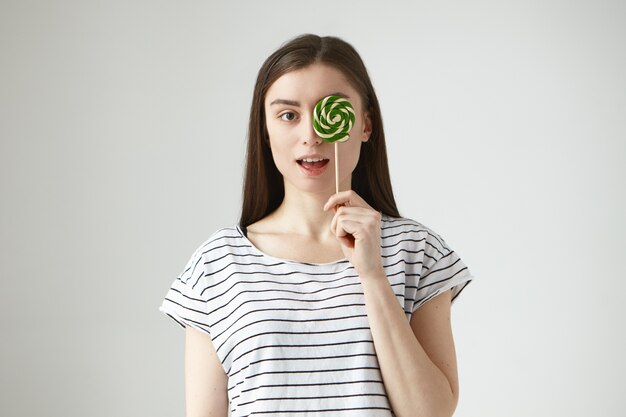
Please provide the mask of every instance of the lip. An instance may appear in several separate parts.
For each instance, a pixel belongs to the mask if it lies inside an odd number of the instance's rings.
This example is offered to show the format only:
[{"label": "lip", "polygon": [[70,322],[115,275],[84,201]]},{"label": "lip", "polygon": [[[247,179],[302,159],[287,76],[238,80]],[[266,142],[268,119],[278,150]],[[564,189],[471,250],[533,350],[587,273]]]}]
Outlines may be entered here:
[{"label": "lip", "polygon": [[330,161],[330,158],[320,154],[307,154],[309,155],[304,155],[297,158],[296,160],[301,160],[306,158],[309,159],[329,159]]},{"label": "lip", "polygon": [[[311,177],[318,176],[322,174],[327,170],[330,163],[330,159],[322,155],[318,154],[312,154],[306,155],[300,157],[295,161],[301,171],[307,176]],[[314,169],[307,168],[299,163],[298,161],[306,158],[309,159],[323,159],[327,161],[322,167]]]}]

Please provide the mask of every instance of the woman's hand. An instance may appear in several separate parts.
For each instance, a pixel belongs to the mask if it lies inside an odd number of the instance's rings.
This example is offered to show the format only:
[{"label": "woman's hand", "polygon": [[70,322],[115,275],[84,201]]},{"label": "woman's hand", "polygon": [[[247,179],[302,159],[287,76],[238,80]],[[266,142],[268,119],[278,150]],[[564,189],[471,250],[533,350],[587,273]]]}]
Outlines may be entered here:
[{"label": "woman's hand", "polygon": [[331,196],[324,206],[324,211],[335,209],[335,215],[331,224],[331,230],[340,242],[344,255],[353,265],[361,278],[385,275],[382,263],[381,252],[381,237],[380,233],[381,223],[381,213],[375,210],[370,206],[354,191],[350,190],[337,193]]}]

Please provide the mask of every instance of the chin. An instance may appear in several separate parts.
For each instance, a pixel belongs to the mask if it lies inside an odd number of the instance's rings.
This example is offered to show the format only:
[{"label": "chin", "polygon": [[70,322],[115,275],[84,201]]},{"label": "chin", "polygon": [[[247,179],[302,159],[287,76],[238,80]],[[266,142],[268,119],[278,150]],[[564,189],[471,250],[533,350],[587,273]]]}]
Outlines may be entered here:
[{"label": "chin", "polygon": [[313,180],[297,181],[289,181],[289,185],[285,184],[285,190],[287,193],[287,189],[298,192],[316,194],[322,194],[329,195],[335,193],[335,184],[333,180],[331,184],[325,181],[319,181],[317,179]]}]

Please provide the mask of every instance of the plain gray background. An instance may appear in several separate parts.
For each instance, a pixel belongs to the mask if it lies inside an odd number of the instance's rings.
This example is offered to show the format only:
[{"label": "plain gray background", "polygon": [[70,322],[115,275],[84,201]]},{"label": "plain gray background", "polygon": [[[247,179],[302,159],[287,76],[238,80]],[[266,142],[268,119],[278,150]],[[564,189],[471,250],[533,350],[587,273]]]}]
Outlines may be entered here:
[{"label": "plain gray background", "polygon": [[434,228],[459,254],[476,278],[455,302],[452,315],[459,366],[460,400],[456,417],[623,415],[625,328],[623,251],[626,247],[626,47],[626,4],[621,1],[559,1],[389,2],[163,1],[1,1],[0,12],[1,315],[0,416],[180,416],[184,415],[183,329],[157,309],[168,288],[197,246],[219,227],[234,224],[238,218],[246,131],[254,79],[263,60],[283,42],[304,32],[340,36],[355,46],[366,63],[381,102],[394,188],[401,213]]}]

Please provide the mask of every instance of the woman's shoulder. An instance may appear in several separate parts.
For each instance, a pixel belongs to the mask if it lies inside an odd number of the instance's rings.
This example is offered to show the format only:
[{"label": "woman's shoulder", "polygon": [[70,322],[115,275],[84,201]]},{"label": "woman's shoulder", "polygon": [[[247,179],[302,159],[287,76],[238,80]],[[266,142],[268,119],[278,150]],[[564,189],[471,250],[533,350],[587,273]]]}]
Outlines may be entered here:
[{"label": "woman's shoulder", "polygon": [[197,255],[204,255],[210,252],[222,249],[228,251],[229,248],[237,247],[245,244],[245,239],[239,226],[237,225],[232,225],[219,228],[208,235],[197,247],[195,251]]},{"label": "woman's shoulder", "polygon": [[444,247],[445,243],[441,236],[430,227],[422,222],[406,217],[395,217],[383,214],[381,221],[381,228],[383,243],[383,247],[386,240],[398,243],[417,242],[427,243],[437,242]]},{"label": "woman's shoulder", "polygon": [[431,232],[433,232],[431,228],[420,222],[411,218],[405,217],[395,217],[383,214],[381,218],[381,225],[383,230],[390,230],[395,229],[398,231]]}]

